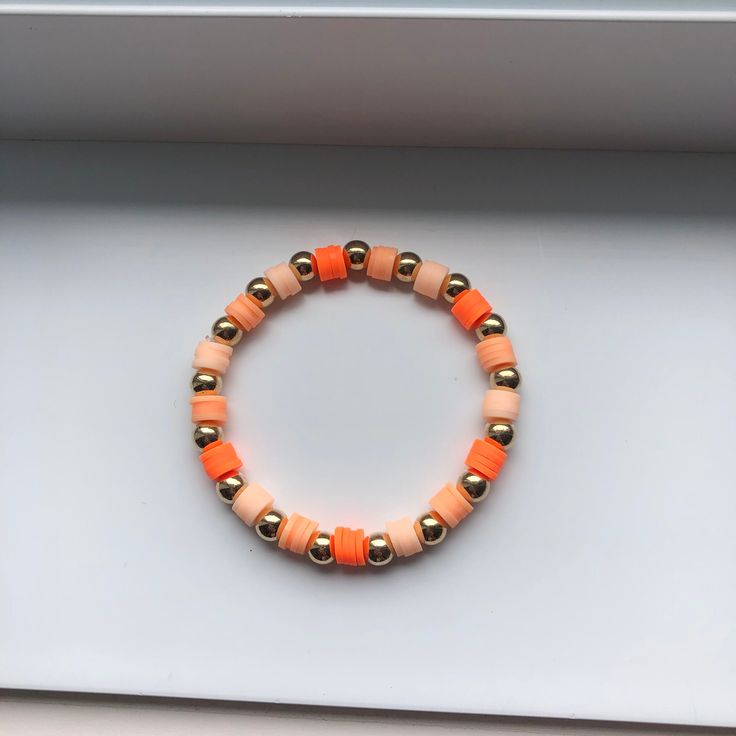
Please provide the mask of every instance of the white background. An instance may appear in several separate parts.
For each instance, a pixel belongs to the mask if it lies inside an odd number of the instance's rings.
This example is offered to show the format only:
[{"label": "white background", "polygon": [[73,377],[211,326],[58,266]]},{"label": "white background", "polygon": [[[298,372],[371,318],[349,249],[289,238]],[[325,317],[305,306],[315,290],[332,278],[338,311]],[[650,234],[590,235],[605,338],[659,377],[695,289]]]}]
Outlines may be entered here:
[{"label": "white background", "polygon": [[[7,686],[456,711],[735,724],[733,517],[736,510],[730,461],[736,408],[734,158],[706,156],[240,147],[17,144],[2,148],[1,289],[3,344],[0,547],[0,684]],[[189,441],[188,405],[191,351],[221,309],[252,276],[298,249],[355,238],[398,245],[467,273],[507,319],[525,379],[519,438],[494,493],[441,548],[382,571],[321,570],[264,545],[214,498]],[[241,345],[226,382],[233,418],[228,431],[247,461],[248,475],[271,489],[282,507],[335,523],[379,528],[387,518],[420,511],[430,495],[459,472],[467,447],[483,426],[478,411],[486,384],[470,340],[443,310],[398,289],[351,283],[348,288],[315,289],[279,308]]]}]

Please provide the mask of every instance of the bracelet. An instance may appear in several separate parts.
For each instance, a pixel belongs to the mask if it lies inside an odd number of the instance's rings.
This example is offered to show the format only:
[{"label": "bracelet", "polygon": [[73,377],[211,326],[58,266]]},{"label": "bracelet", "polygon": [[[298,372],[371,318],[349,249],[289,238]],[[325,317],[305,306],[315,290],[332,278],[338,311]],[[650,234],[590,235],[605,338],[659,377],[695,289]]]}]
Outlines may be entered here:
[{"label": "bracelet", "polygon": [[[511,444],[520,406],[519,386],[521,380],[511,342],[505,334],[507,325],[478,290],[472,289],[467,278],[438,263],[421,260],[414,252],[399,252],[394,247],[378,246],[371,248],[363,241],[351,241],[346,246],[332,245],[294,254],[288,263],[279,263],[251,282],[225,309],[225,315],[213,322],[211,338],[198,343],[194,356],[191,407],[195,441],[205,473],[215,482],[216,493],[247,526],[254,527],[259,537],[321,565],[332,563],[351,566],[384,566],[397,557],[409,557],[445,540],[449,528],[455,528],[489,492],[506,459],[506,448]],[[413,520],[407,516],[387,523],[385,531],[365,536],[364,530],[337,526],[333,533],[320,530],[318,522],[294,512],[289,516],[274,507],[274,499],[260,484],[247,481],[241,473],[243,465],[232,444],[223,440],[223,427],[227,418],[227,399],[221,394],[222,378],[230,363],[234,346],[263,320],[266,308],[277,298],[286,299],[302,291],[302,284],[316,277],[321,281],[347,278],[349,270],[366,271],[368,277],[387,282],[393,279],[412,284],[414,292],[436,300],[441,294],[452,306],[450,311],[466,330],[474,330],[479,340],[475,350],[482,368],[490,374],[491,388],[486,392],[482,409],[486,425],[485,436],[474,441],[464,461],[467,468],[455,483],[447,482],[429,501],[430,510]]]}]

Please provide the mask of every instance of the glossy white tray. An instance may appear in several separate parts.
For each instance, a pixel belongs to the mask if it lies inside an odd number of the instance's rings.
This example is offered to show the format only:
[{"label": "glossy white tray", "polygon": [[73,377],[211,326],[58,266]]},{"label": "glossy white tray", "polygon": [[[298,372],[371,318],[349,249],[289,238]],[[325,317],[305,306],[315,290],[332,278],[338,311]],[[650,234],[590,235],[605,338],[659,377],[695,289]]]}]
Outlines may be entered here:
[{"label": "glossy white tray", "polygon": [[[736,228],[734,158],[713,156],[38,143],[0,147],[0,292],[3,430],[0,451],[0,686],[429,710],[735,725],[733,523],[736,506],[731,458],[735,434]],[[356,238],[399,245],[468,273],[508,321],[525,380],[517,443],[494,493],[441,548],[373,575],[323,570],[266,546],[216,500],[192,450],[188,413],[191,350],[226,303],[253,276],[299,249]],[[271,315],[240,349],[226,381],[233,419],[229,431],[247,462],[247,474],[270,489],[284,508],[312,515],[328,527],[340,522],[375,529],[398,514],[418,512],[442,483],[459,473],[468,444],[483,428],[478,411],[487,380],[476,364],[473,344],[445,311],[397,290],[351,285],[294,299]]]}]

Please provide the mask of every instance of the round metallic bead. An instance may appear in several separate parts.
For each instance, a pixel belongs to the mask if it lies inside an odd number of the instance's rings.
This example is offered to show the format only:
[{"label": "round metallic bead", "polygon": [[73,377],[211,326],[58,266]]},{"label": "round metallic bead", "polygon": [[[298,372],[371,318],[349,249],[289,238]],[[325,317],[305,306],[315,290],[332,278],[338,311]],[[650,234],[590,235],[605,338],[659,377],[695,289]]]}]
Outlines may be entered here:
[{"label": "round metallic bead", "polygon": [[223,432],[221,427],[213,425],[197,425],[194,430],[193,434],[194,442],[201,451],[211,443],[222,439],[223,435]]},{"label": "round metallic bead", "polygon": [[490,482],[486,479],[470,471],[467,471],[459,477],[457,485],[466,491],[473,503],[481,501],[488,495],[490,488]]},{"label": "round metallic bead", "polygon": [[506,324],[503,318],[499,315],[495,313],[491,313],[481,324],[476,330],[476,334],[479,340],[482,340],[492,335],[503,335],[506,331]]},{"label": "round metallic bead", "polygon": [[294,254],[289,261],[289,265],[296,278],[301,282],[306,282],[312,280],[315,275],[315,262],[314,255],[307,251],[301,251]]},{"label": "round metallic bead", "polygon": [[445,300],[452,304],[460,293],[471,288],[470,282],[468,278],[462,274],[458,273],[450,273],[445,279],[442,286],[442,292]]},{"label": "round metallic bead", "polygon": [[366,268],[370,255],[370,248],[368,244],[362,241],[354,240],[347,243],[343,248],[346,259],[351,270],[362,270]]},{"label": "round metallic bead", "polygon": [[226,315],[217,319],[212,326],[211,333],[214,340],[216,342],[230,346],[234,346],[238,344],[244,334]]},{"label": "round metallic bead", "polygon": [[497,423],[493,422],[486,425],[486,433],[487,437],[496,441],[504,447],[508,447],[512,444],[514,437],[514,428],[512,424],[504,423]]},{"label": "round metallic bead", "polygon": [[403,252],[398,255],[395,265],[395,275],[398,280],[404,282],[409,283],[415,280],[422,262],[421,258],[416,254],[412,252]]},{"label": "round metallic bead", "polygon": [[391,562],[394,558],[394,553],[390,547],[385,537],[382,533],[374,533],[369,539],[367,557],[367,562],[374,566],[383,566]]},{"label": "round metallic bead", "polygon": [[264,277],[257,277],[249,282],[246,288],[246,294],[256,300],[263,308],[270,306],[274,300],[274,290],[272,285],[269,280]]},{"label": "round metallic bead", "polygon": [[311,561],[320,565],[325,565],[334,561],[330,546],[330,536],[329,532],[319,531],[308,550],[308,556]]},{"label": "round metallic bead", "polygon": [[447,537],[447,527],[444,525],[430,513],[426,513],[417,519],[417,525],[418,529],[421,534],[421,540],[425,545],[430,546],[436,545],[442,542]]},{"label": "round metallic bead", "polygon": [[246,480],[240,475],[235,475],[216,483],[216,492],[221,501],[229,505],[233,503],[237,494],[248,485]]},{"label": "round metallic bead", "polygon": [[198,393],[207,391],[211,392],[218,393],[222,390],[222,379],[219,375],[203,372],[198,372],[194,374],[191,383],[193,392]]},{"label": "round metallic bead", "polygon": [[513,367],[500,369],[491,374],[490,381],[492,386],[503,388],[508,388],[514,390],[518,389],[521,384],[521,376],[517,368]]},{"label": "round metallic bead", "polygon": [[278,538],[278,532],[281,524],[285,522],[287,518],[283,512],[275,509],[271,509],[261,516],[255,525],[255,529],[258,536],[265,541],[270,542],[275,542]]}]

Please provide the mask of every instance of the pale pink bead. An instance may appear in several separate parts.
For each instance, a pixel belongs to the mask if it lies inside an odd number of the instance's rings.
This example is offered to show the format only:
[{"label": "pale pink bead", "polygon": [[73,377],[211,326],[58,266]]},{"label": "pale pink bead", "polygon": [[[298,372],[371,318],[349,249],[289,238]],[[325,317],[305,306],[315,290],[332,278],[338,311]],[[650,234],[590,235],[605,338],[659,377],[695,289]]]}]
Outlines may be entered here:
[{"label": "pale pink bead", "polygon": [[413,286],[414,290],[418,293],[436,300],[439,295],[443,283],[449,271],[447,267],[441,264],[431,261],[424,261],[421,265]]},{"label": "pale pink bead", "polygon": [[449,527],[453,528],[474,509],[472,504],[465,499],[453,483],[447,483],[443,488],[432,497],[429,502],[431,508],[437,514],[446,522]]},{"label": "pale pink bead", "polygon": [[301,284],[291,269],[286,263],[283,262],[265,270],[264,274],[274,287],[278,295],[281,299],[285,299],[296,294],[302,290]]},{"label": "pale pink bead", "polygon": [[483,416],[487,422],[494,421],[500,421],[512,423],[516,421],[519,414],[521,398],[519,394],[512,390],[501,388],[486,390],[483,406]]},{"label": "pale pink bead", "polygon": [[274,499],[263,487],[256,483],[251,483],[239,492],[232,505],[233,512],[246,524],[251,527],[255,524],[262,514],[273,508]]},{"label": "pale pink bead", "polygon": [[414,529],[414,524],[409,517],[404,517],[399,520],[388,522],[386,526],[387,534],[397,555],[401,557],[407,557],[422,551],[422,546]]},{"label": "pale pink bead", "polygon": [[222,374],[226,372],[229,366],[233,350],[232,346],[205,340],[197,344],[192,367],[198,370],[208,370],[218,374]]},{"label": "pale pink bead", "polygon": [[370,277],[379,280],[386,281],[390,281],[393,275],[394,266],[398,252],[397,248],[384,246],[374,246],[371,251],[366,273]]}]

